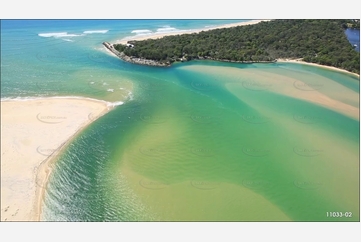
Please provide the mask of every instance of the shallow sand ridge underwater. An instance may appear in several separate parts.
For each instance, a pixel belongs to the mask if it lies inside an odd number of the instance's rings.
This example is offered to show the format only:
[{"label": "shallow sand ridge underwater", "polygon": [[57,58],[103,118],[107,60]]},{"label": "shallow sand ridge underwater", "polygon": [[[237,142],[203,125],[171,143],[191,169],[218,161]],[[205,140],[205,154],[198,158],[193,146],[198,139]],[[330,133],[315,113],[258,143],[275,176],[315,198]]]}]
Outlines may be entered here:
[{"label": "shallow sand ridge underwater", "polygon": [[[353,112],[358,109],[358,91],[343,85],[341,81],[358,83],[357,79],[345,74],[336,74],[337,80],[327,77],[330,71],[296,64],[241,65],[204,62],[195,62],[177,65],[163,72],[153,73],[149,80],[153,85],[145,85],[146,79],[134,79],[135,99],[120,106],[95,122],[75,140],[71,148],[63,153],[51,178],[43,212],[43,220],[126,221],[141,220],[150,221],[358,221],[359,205],[358,171],[359,159],[359,121]],[[320,90],[303,90],[293,83],[304,82],[309,78],[322,85]],[[353,217],[329,218],[325,213],[334,211],[352,212]],[[66,204],[62,199],[69,191],[80,198]],[[329,105],[316,99],[320,96],[340,105]],[[337,93],[334,88],[344,91]]]},{"label": "shallow sand ridge underwater", "polygon": [[[279,60],[275,63],[243,64],[209,61],[194,61],[174,64],[167,69],[131,64],[116,57],[101,44],[105,42],[115,43],[123,40],[190,32],[224,26],[247,24],[248,20],[61,20],[3,20],[1,27],[1,76],[2,136],[2,216],[2,220],[87,221],[359,221],[359,76],[323,67]],[[328,216],[332,212],[347,212],[347,216],[337,218]]]}]

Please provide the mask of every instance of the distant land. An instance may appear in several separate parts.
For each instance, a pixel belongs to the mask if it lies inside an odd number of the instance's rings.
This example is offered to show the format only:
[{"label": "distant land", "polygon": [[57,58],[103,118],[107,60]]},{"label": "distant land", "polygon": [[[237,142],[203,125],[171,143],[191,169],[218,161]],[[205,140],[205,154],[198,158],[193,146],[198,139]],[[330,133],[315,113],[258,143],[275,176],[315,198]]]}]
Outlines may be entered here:
[{"label": "distant land", "polygon": [[221,28],[195,33],[166,36],[157,39],[129,40],[126,44],[122,43],[110,44],[105,41],[104,45],[115,54],[122,59],[129,62],[146,65],[161,66],[169,66],[175,62],[203,59],[231,62],[249,63],[268,62],[274,62],[281,59],[301,60],[305,62],[334,67],[360,74],[360,61],[359,54],[349,42],[345,33],[347,28],[360,29],[359,20],[309,20],[281,20],[261,21],[254,24],[225,28]]}]

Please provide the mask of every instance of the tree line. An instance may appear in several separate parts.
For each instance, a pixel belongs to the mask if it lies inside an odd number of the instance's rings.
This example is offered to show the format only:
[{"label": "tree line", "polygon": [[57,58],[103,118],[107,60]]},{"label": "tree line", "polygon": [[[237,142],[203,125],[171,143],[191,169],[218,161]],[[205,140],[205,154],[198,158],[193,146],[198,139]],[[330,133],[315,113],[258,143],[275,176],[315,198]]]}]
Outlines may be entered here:
[{"label": "tree line", "polygon": [[127,41],[134,46],[118,44],[114,45],[114,48],[130,57],[150,59],[162,63],[166,63],[170,64],[176,61],[199,59],[208,59],[228,61],[250,62],[273,61],[282,58],[295,59],[302,58],[304,61],[341,68],[356,73],[360,73],[360,61],[359,54],[349,42],[344,32],[346,28],[359,28],[359,21],[355,20],[316,20],[309,19],[305,20],[276,20],[261,22],[257,24],[210,30],[197,33],[168,36],[158,39],[150,39],[139,41]]}]

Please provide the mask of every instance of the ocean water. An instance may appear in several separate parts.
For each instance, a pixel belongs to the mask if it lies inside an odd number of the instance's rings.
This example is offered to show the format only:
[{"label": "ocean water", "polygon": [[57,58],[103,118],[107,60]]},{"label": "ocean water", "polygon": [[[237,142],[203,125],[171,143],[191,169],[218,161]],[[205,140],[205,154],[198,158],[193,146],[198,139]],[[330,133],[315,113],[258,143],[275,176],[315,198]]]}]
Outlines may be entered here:
[{"label": "ocean water", "polygon": [[[344,111],[316,103],[315,95],[322,95],[350,108],[359,108],[359,79],[351,75],[316,67],[289,63],[257,64],[237,64],[207,61],[196,61],[176,64],[169,68],[150,67],[126,63],[109,54],[102,46],[103,41],[113,41],[132,35],[201,28],[239,21],[235,20],[142,20],[38,21],[2,21],[1,40],[1,85],[1,99],[40,96],[82,96],[124,103],[91,124],[73,140],[57,158],[46,190],[41,219],[47,221],[359,221],[359,119]],[[327,212],[348,212],[352,217],[328,217]]]}]

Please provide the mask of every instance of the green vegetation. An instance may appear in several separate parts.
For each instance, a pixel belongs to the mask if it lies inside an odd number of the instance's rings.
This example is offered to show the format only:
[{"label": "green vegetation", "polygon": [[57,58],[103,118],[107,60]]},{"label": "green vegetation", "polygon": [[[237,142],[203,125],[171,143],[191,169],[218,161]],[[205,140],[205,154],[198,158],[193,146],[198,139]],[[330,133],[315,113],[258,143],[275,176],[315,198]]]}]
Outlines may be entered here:
[{"label": "green vegetation", "polygon": [[358,20],[343,20],[342,26],[344,29],[349,28],[356,29],[360,29],[360,21]]},{"label": "green vegetation", "polygon": [[281,58],[286,58],[290,59],[303,58],[304,61],[341,68],[356,73],[360,73],[360,62],[359,53],[355,51],[349,42],[344,32],[344,28],[359,28],[359,21],[353,20],[273,20],[252,25],[242,26],[205,31],[195,34],[185,34],[173,36],[166,36],[160,39],[151,39],[140,41],[128,41],[135,47],[129,47],[120,44],[114,45],[115,49],[130,57],[149,59],[164,63],[170,64],[175,61],[198,59],[209,59],[227,61],[252,62],[271,61]]}]

